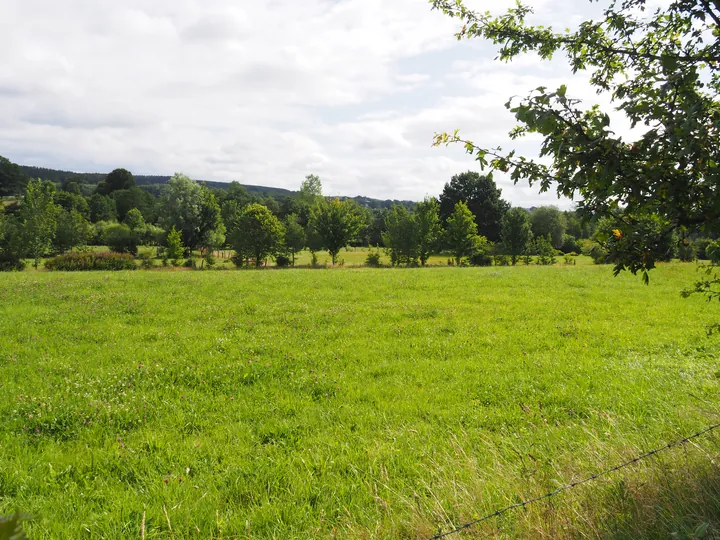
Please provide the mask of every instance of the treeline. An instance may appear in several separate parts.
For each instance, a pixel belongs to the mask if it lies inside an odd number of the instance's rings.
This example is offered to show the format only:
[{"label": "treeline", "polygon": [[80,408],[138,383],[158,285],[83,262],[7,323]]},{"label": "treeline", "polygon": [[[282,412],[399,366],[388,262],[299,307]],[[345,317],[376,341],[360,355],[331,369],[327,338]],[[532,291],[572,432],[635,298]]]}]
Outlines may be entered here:
[{"label": "treeline", "polygon": [[[93,186],[91,193],[78,177],[65,178],[60,186],[50,180],[24,180],[22,170],[6,160],[0,163],[0,185],[6,194],[22,186],[22,194],[5,199],[0,217],[0,267],[6,270],[22,269],[27,258],[37,267],[42,258],[80,250],[87,246],[107,246],[114,253],[136,256],[140,246],[155,246],[158,256],[177,265],[197,252],[212,266],[216,250],[232,250],[236,266],[265,265],[271,258],[280,266],[294,265],[297,253],[308,248],[316,265],[318,251],[327,250],[336,265],[341,250],[349,246],[370,246],[378,249],[368,257],[368,264],[379,264],[379,248],[387,251],[394,266],[425,266],[432,254],[445,253],[455,265],[515,264],[519,261],[552,264],[558,254],[589,254],[599,263],[608,262],[608,243],[621,241],[612,220],[583,219],[574,212],[550,206],[527,210],[510,206],[492,179],[471,171],[453,177],[438,199],[428,198],[416,204],[397,204],[389,208],[368,208],[351,199],[330,199],[323,196],[321,179],[313,175],[307,176],[294,196],[281,200],[256,196],[236,182],[215,189],[179,173],[170,178],[157,196],[137,185],[135,177],[126,169],[116,169]],[[695,245],[669,237],[666,246],[657,246],[668,259],[678,255],[687,260],[714,252],[711,240],[695,239]],[[72,265],[87,260],[98,261],[89,257],[73,259]]]}]

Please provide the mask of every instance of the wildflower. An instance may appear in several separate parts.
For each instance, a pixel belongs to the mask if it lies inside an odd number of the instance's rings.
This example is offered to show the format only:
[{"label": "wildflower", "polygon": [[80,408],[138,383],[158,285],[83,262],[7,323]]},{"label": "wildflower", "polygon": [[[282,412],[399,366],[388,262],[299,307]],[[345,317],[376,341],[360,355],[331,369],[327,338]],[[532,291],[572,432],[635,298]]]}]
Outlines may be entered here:
[{"label": "wildflower", "polygon": [[163,481],[167,484],[169,482],[169,478],[165,477]]}]

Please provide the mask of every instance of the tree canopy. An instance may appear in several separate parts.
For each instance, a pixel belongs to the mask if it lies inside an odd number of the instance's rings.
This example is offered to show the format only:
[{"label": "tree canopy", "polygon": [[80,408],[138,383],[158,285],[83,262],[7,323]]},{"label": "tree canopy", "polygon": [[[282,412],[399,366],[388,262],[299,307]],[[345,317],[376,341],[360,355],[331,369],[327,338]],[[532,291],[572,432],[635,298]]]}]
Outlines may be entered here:
[{"label": "tree canopy", "polygon": [[[508,62],[525,53],[535,53],[545,61],[564,54],[572,72],[587,71],[597,92],[611,97],[617,114],[624,114],[640,134],[623,137],[613,130],[612,117],[597,106],[587,106],[570,96],[565,84],[553,90],[540,86],[525,99],[511,99],[507,105],[519,123],[509,136],[514,139],[533,133],[542,136],[541,161],[478,145],[455,134],[438,134],[435,143],[462,142],[484,168],[509,171],[514,182],[524,180],[546,192],[554,186],[560,195],[575,199],[581,215],[612,215],[622,224],[616,229],[624,241],[615,243],[610,254],[616,273],[625,269],[643,273],[645,280],[656,259],[648,246],[659,240],[652,236],[701,230],[717,232],[720,227],[720,165],[716,155],[720,142],[718,95],[720,87],[720,3],[713,0],[675,0],[651,12],[644,0],[609,0],[602,19],[582,22],[577,28],[563,32],[529,25],[526,20],[533,10],[520,3],[503,15],[496,17],[471,11],[459,0],[433,0],[432,5],[464,23],[456,37],[486,39],[499,46],[499,60]],[[659,215],[666,226],[655,232],[642,224],[648,215]]]},{"label": "tree canopy", "polygon": [[487,237],[491,241],[499,240],[502,217],[509,208],[509,204],[501,198],[501,191],[496,185],[491,176],[482,175],[476,172],[469,171],[454,176],[445,186],[440,198],[440,214],[444,221],[455,211],[455,207],[458,202],[464,202],[473,215],[480,235]]},{"label": "tree canopy", "polygon": [[312,211],[311,222],[313,228],[321,239],[324,246],[330,254],[334,265],[337,261],[337,257],[341,249],[347,246],[357,234],[362,223],[356,203],[350,200],[333,199],[320,201]]}]

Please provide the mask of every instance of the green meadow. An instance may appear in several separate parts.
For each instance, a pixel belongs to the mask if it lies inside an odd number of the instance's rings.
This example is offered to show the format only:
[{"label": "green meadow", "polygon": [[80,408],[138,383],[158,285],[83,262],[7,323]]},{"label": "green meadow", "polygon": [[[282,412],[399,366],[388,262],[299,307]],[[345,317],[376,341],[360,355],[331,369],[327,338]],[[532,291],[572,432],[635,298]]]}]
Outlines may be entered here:
[{"label": "green meadow", "polygon": [[[699,297],[681,298],[680,291],[697,277],[695,265],[672,263],[653,271],[649,287],[630,274],[614,278],[609,266],[590,266],[252,271],[73,273],[30,272],[0,275],[0,514],[23,512],[32,518],[25,526],[30,538],[424,538],[505,506],[583,478],[719,421],[720,340],[706,335],[706,327],[720,319],[719,307]],[[515,538],[690,538],[720,536],[719,435],[709,435],[559,496],[489,521],[456,537]]]}]

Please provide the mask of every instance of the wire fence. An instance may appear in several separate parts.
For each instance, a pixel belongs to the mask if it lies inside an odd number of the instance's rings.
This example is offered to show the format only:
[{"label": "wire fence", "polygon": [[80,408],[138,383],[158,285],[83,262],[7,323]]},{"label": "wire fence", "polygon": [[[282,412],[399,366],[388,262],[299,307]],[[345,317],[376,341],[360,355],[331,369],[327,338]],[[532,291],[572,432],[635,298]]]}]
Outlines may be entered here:
[{"label": "wire fence", "polygon": [[454,535],[478,525],[483,522],[502,515],[513,510],[520,508],[524,508],[531,504],[552,498],[566,491],[595,480],[599,478],[627,467],[652,456],[675,447],[683,445],[694,439],[698,438],[720,428],[720,423],[719,423],[679,440],[670,443],[664,446],[647,452],[621,464],[603,471],[581,480],[567,484],[557,489],[546,494],[504,507],[482,517],[458,526],[454,529],[446,532],[439,532],[428,540],[437,540]]}]

